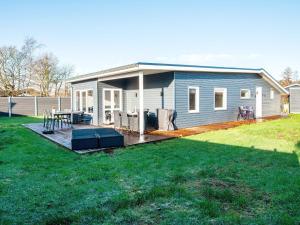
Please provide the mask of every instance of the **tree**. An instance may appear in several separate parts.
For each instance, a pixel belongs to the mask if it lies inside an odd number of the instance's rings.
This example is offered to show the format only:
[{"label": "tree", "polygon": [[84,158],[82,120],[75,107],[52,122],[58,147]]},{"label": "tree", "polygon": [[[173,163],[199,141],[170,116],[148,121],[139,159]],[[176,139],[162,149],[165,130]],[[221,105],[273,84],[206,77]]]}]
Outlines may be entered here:
[{"label": "tree", "polygon": [[282,79],[280,80],[280,84],[283,86],[287,86],[293,83],[293,80],[295,73],[290,67],[288,67],[283,71],[282,75],[281,73]]},{"label": "tree", "polygon": [[[58,67],[57,65],[56,72],[56,73],[53,79],[54,91],[55,96],[59,96],[61,91],[62,86],[65,84],[65,81],[68,77],[69,78],[73,70],[73,68],[69,66]],[[66,92],[67,86],[65,85],[64,88]],[[63,94],[66,95],[66,93]]]},{"label": "tree", "polygon": [[53,82],[56,71],[55,72],[56,68],[57,60],[53,55],[49,54],[44,54],[38,59],[34,62],[33,68],[34,74],[34,78],[38,85],[40,90],[40,95],[43,96],[49,96],[50,93],[52,88],[52,82]]},{"label": "tree", "polygon": [[34,52],[39,46],[35,40],[31,38],[25,39],[25,41],[23,46],[19,49],[15,46],[5,46],[0,48],[0,88],[6,96],[15,96],[20,94],[30,86],[32,72],[31,68],[33,57]]},{"label": "tree", "polygon": [[41,96],[49,96],[53,91],[55,96],[59,96],[60,94],[61,89],[65,81],[70,75],[72,72],[72,68],[69,66],[64,66],[60,67],[59,64],[58,59],[53,55],[49,53],[42,55],[39,59],[35,61],[33,68],[34,74],[34,78],[39,87]]},{"label": "tree", "polygon": [[293,76],[293,82],[298,83],[299,83],[299,76],[298,71],[294,71]]},{"label": "tree", "polygon": [[52,53],[44,53],[37,57],[35,53],[37,49],[41,47],[34,38],[27,38],[24,42],[23,46],[19,49],[15,46],[6,46],[0,47],[0,91],[3,96],[16,96],[22,94],[28,94],[29,90],[33,90],[34,85],[38,86],[41,96],[48,96],[53,92],[56,96],[60,95],[63,85],[72,72],[72,68],[69,66],[59,66],[59,61]]}]

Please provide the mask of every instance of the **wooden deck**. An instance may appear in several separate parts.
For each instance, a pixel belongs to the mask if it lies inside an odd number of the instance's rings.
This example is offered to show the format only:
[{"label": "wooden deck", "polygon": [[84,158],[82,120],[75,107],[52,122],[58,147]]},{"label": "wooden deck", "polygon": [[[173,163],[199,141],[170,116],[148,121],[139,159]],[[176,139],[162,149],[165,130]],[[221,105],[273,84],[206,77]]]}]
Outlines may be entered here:
[{"label": "wooden deck", "polygon": [[[70,150],[71,150],[71,139],[72,129],[74,129],[97,128],[98,127],[86,125],[73,125],[73,128],[66,128],[55,130],[54,134],[45,134],[41,133],[46,129],[44,128],[42,123],[33,123],[31,124],[24,124],[25,127],[46,138]],[[122,130],[118,130],[120,133],[124,135],[124,141],[125,147],[129,146],[134,145],[159,141],[174,138],[171,136],[162,135],[156,134],[146,134],[141,137],[138,133],[135,133]],[[92,149],[90,150],[86,150],[74,151],[80,154],[102,151],[109,153],[113,151],[112,149]]]},{"label": "wooden deck", "polygon": [[233,128],[241,125],[248,124],[257,123],[265,121],[278,119],[282,117],[283,116],[269,116],[271,117],[266,117],[259,119],[245,120],[237,121],[233,121],[229,122],[212,124],[199,126],[188,128],[180,129],[172,131],[166,131],[156,130],[148,132],[146,133],[153,135],[160,135],[172,137],[181,137],[199,134],[211,131],[226,129]]},{"label": "wooden deck", "polygon": [[[138,133],[135,133],[122,130],[117,130],[124,135],[125,147],[128,146],[146,143],[155,142],[168,139],[181,137],[199,134],[211,131],[233,128],[241,125],[248,124],[257,123],[265,121],[273,120],[281,118],[281,116],[273,116],[260,119],[237,121],[198,126],[189,128],[180,129],[172,131],[163,131],[159,130],[147,131],[146,134],[141,137]],[[25,124],[24,126],[44,137],[70,150],[71,150],[71,133],[72,129],[80,129],[96,127],[87,125],[73,125],[73,128],[67,128],[56,130],[54,134],[43,134],[42,132],[44,128],[42,123],[35,123],[31,124]],[[74,151],[80,154],[102,151],[109,153],[114,151],[111,149],[93,149],[89,150]]]}]

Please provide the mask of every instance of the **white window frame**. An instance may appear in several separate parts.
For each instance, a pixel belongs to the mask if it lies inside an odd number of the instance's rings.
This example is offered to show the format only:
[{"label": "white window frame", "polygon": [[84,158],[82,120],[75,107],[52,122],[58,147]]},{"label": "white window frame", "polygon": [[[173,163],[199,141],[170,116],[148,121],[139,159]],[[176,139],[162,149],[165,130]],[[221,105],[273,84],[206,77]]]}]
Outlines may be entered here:
[{"label": "white window frame", "polygon": [[[76,90],[75,93],[75,108],[77,111],[77,102],[76,100],[77,96],[77,92],[81,93],[80,94],[79,96],[80,98],[80,102],[79,100],[80,104],[79,107],[79,111],[83,111],[82,95],[83,92],[86,92],[86,97],[85,95],[86,102],[85,100],[86,104],[86,111],[83,112],[86,114],[91,114],[93,113],[88,113],[87,109],[87,105],[88,91],[92,91],[93,93],[93,102],[94,100],[94,90],[92,89],[86,89],[82,90]],[[93,107],[95,107],[94,105]],[[94,109],[95,111],[95,108]]]},{"label": "white window frame", "polygon": [[[76,90],[75,93],[75,108],[76,112],[78,109],[78,107],[80,112],[81,106],[80,108],[81,102],[81,94],[80,90]],[[77,100],[77,93],[79,93],[79,107],[78,106],[77,103],[78,105]]]},{"label": "white window frame", "polygon": [[[113,112],[115,110],[123,111],[123,89],[119,88],[103,88],[102,93],[102,115],[103,123],[106,123],[105,115],[105,111],[106,111],[110,110],[113,116]],[[109,109],[105,109],[105,91],[110,91],[111,99],[111,108]],[[113,95],[114,91],[119,91],[120,95],[120,107],[118,108],[114,108],[114,97]],[[114,120],[112,116],[112,122],[114,122]]]},{"label": "white window frame", "polygon": [[273,101],[274,97],[274,89],[272,88],[270,88],[270,99],[272,99]]},{"label": "white window frame", "polygon": [[[195,86],[189,86],[188,89],[188,112],[191,113],[199,113],[199,100],[200,98],[199,87]],[[196,90],[195,103],[195,110],[190,110],[190,89],[192,89]]]},{"label": "white window frame", "polygon": [[[216,111],[223,110],[227,110],[227,88],[214,88],[214,110]],[[216,103],[215,100],[215,96],[216,92],[222,92],[223,94],[223,107],[216,107],[215,104]]]},{"label": "white window frame", "polygon": [[[251,97],[251,90],[249,89],[240,89],[240,99],[250,99]],[[249,92],[249,96],[247,97],[243,97],[241,96],[242,92],[243,91],[248,91]]]}]

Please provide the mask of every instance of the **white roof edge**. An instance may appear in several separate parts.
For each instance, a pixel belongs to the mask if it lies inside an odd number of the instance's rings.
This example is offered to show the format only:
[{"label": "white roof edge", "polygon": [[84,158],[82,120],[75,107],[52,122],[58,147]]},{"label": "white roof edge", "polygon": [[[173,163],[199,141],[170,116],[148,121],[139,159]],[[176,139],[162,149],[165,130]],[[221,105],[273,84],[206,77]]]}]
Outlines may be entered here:
[{"label": "white roof edge", "polygon": [[286,88],[287,88],[295,86],[300,86],[300,84],[298,83],[293,83],[295,84],[290,84],[290,85],[283,87]]},{"label": "white roof edge", "polygon": [[138,67],[132,67],[134,68],[124,69],[122,70],[109,72],[105,73],[100,73],[102,72],[97,73],[97,72],[90,76],[80,77],[69,78],[67,82],[70,83],[82,81],[87,80],[96,79],[104,77],[113,76],[115,75],[128,73],[137,71],[139,70]]},{"label": "white roof edge", "polygon": [[289,94],[289,92],[279,84],[279,82],[275,80],[276,79],[272,77],[266,70],[262,69],[261,72],[261,74],[272,82],[272,83],[268,82],[271,84],[273,83],[274,85],[273,86],[277,87],[278,90],[285,94]]},{"label": "white roof edge", "polygon": [[175,71],[180,71],[199,72],[222,72],[231,73],[229,72],[236,73],[258,73],[262,70],[258,69],[253,69],[233,68],[224,68],[210,67],[206,67],[188,66],[190,67],[182,66],[162,65],[146,65],[140,64],[139,67],[140,70],[156,70]]},{"label": "white roof edge", "polygon": [[256,69],[236,68],[214,67],[187,66],[186,65],[154,64],[150,64],[136,63],[138,64],[133,64],[133,66],[129,68],[120,68],[120,70],[117,70],[105,72],[101,71],[91,74],[91,76],[84,76],[71,78],[66,82],[71,83],[76,82],[93,79],[101,78],[118,75],[133,72],[147,70],[175,71],[201,72],[210,72],[237,73],[241,73],[258,74],[262,76],[273,86],[282,93],[288,94],[288,91],[279,84],[266,70],[262,69]]}]

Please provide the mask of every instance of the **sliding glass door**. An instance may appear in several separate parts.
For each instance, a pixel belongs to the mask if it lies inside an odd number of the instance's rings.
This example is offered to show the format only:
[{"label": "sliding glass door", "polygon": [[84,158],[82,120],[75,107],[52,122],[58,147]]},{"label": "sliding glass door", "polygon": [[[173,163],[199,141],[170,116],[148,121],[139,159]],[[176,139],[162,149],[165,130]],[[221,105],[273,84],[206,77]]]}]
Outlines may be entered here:
[{"label": "sliding glass door", "polygon": [[76,111],[82,111],[86,113],[93,114],[94,102],[93,90],[78,90],[80,91],[76,91],[75,107]]},{"label": "sliding glass door", "polygon": [[113,113],[114,110],[122,110],[122,89],[112,89],[106,88],[104,89],[103,90],[103,123],[108,124],[110,124],[114,122]]}]

